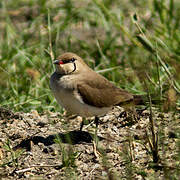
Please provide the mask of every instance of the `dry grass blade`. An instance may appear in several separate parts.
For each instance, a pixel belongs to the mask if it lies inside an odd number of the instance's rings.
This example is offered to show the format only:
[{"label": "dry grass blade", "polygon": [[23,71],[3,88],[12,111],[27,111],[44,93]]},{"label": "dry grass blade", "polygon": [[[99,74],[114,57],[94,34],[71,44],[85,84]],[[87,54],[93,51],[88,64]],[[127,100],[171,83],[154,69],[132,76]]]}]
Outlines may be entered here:
[{"label": "dry grass blade", "polygon": [[154,122],[152,108],[152,104],[151,97],[149,91],[148,92],[148,97],[149,101],[150,113],[149,120],[151,135],[151,139],[150,136],[147,131],[146,129],[146,136],[148,140],[149,145],[152,153],[153,158],[153,162],[156,163],[158,163],[160,159],[159,160],[158,144],[158,132],[155,132],[154,126],[155,128]]}]

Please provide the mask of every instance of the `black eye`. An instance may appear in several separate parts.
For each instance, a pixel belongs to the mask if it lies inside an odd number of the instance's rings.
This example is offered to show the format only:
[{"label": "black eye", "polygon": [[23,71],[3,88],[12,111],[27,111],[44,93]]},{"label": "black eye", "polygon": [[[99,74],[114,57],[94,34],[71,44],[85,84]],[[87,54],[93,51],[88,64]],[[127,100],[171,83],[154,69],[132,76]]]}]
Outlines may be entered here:
[{"label": "black eye", "polygon": [[77,59],[73,58],[69,61],[73,62]]},{"label": "black eye", "polygon": [[62,62],[62,64],[70,63],[75,61],[77,59],[73,58],[70,58],[72,59],[65,59],[61,60]]}]

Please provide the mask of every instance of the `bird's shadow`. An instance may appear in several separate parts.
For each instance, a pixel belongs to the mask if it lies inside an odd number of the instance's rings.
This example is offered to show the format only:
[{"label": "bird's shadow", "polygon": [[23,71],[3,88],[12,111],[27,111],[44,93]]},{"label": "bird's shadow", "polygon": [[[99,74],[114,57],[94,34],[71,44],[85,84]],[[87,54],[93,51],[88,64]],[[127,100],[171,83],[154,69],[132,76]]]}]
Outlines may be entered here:
[{"label": "bird's shadow", "polygon": [[[56,134],[50,135],[46,137],[40,136],[33,136],[29,138],[23,140],[17,145],[13,148],[15,150],[20,149],[22,148],[28,150],[26,151],[30,151],[31,149],[32,143],[35,144],[42,143],[46,146],[48,146],[54,144],[55,144],[57,139],[61,141],[60,142],[64,143],[73,144],[73,145],[83,143],[91,143],[93,140],[94,134],[91,134],[87,132],[78,130],[74,130],[76,131],[71,131],[63,134],[63,133]],[[100,140],[104,139],[102,137],[98,137],[99,141]]]}]

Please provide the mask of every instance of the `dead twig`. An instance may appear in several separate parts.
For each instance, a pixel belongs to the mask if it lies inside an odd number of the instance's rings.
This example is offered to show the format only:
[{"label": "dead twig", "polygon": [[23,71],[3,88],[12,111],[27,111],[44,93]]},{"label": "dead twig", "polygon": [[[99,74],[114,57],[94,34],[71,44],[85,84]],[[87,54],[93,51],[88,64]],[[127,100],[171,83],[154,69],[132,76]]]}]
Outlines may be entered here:
[{"label": "dead twig", "polygon": [[59,164],[47,165],[48,164],[42,165],[37,165],[39,164],[35,165],[31,165],[31,169],[33,167],[61,167],[62,165],[63,164]]},{"label": "dead twig", "polygon": [[32,167],[28,168],[27,168],[15,171],[18,175],[18,173],[23,173],[29,171],[33,170],[32,169]]}]

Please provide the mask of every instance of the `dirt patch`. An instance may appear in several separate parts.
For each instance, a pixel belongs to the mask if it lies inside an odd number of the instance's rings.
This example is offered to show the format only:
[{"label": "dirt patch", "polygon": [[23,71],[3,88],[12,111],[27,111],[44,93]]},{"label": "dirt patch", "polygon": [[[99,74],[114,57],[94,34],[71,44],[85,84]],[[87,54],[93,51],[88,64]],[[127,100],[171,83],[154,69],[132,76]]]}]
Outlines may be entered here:
[{"label": "dirt patch", "polygon": [[[81,121],[80,117],[67,118],[58,113],[47,112],[41,115],[34,111],[30,113],[14,113],[6,109],[0,108],[0,165],[0,177],[3,179],[88,179],[117,179],[122,178],[127,179],[131,178],[140,179],[151,177],[157,177],[161,179],[165,176],[165,172],[176,172],[180,164],[176,157],[179,152],[177,144],[179,135],[177,130],[180,126],[178,113],[169,113],[165,114],[159,113],[154,107],[153,112],[153,117],[155,121],[155,130],[159,134],[158,148],[160,160],[155,166],[152,162],[152,156],[146,135],[149,128],[149,109],[141,112],[138,122],[133,122],[129,119],[121,116],[122,108],[116,108],[105,116],[100,118],[100,123],[98,129],[98,146],[96,150],[93,145],[93,141],[95,130],[95,126],[92,122],[89,126],[84,127],[83,131],[79,131]],[[90,121],[94,121],[91,117]]]}]

